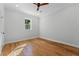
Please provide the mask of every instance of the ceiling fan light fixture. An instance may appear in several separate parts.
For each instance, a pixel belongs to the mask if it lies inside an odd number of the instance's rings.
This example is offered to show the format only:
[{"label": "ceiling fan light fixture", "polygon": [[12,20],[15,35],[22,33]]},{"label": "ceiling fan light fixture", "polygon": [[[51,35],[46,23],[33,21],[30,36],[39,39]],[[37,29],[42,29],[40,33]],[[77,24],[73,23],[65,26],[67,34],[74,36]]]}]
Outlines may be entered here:
[{"label": "ceiling fan light fixture", "polygon": [[35,16],[39,16],[40,14],[40,12],[38,11],[33,14]]}]

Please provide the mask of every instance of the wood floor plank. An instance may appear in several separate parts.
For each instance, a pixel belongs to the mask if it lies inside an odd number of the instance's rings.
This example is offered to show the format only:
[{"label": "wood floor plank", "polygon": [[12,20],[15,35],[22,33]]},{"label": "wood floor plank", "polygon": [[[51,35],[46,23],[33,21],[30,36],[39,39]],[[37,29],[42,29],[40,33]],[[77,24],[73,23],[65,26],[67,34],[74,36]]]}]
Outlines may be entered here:
[{"label": "wood floor plank", "polygon": [[26,40],[17,42],[8,44],[5,45],[2,52],[4,56],[7,56],[12,50],[18,46],[23,44],[27,44],[28,47],[29,45],[33,47],[31,48],[32,50],[32,55],[35,56],[79,56],[79,48],[74,47],[63,44],[56,42],[50,41],[40,38],[34,38],[36,39]]}]

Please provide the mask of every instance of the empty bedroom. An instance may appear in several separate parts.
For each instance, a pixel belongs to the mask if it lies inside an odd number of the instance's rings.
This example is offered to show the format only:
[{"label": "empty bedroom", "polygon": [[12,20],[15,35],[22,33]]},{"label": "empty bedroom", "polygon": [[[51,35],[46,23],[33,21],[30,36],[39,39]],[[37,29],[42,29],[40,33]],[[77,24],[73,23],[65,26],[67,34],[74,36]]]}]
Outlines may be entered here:
[{"label": "empty bedroom", "polygon": [[79,56],[79,3],[0,3],[0,55],[3,56]]}]

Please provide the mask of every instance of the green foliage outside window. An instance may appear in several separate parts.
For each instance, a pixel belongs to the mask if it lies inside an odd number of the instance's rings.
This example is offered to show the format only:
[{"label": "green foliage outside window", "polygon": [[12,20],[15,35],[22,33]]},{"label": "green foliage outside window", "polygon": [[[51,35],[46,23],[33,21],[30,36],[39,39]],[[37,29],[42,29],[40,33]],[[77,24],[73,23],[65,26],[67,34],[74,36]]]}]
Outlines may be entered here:
[{"label": "green foliage outside window", "polygon": [[30,29],[30,20],[26,19],[25,20],[25,29]]}]

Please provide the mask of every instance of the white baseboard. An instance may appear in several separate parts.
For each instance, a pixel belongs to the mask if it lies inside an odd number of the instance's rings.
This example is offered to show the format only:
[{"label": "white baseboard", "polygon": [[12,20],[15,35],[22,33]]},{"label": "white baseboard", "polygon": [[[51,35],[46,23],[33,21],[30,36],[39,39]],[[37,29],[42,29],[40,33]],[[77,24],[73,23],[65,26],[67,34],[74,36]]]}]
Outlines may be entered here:
[{"label": "white baseboard", "polygon": [[[64,44],[75,47],[79,48],[79,46],[74,44],[67,43],[62,41],[60,41],[53,39],[42,36],[40,36],[40,37],[41,38],[52,41],[57,42]],[[39,37],[39,36],[34,36],[36,37],[25,38],[14,41],[5,42],[5,44],[12,43],[20,41],[33,39],[35,38],[39,38]]]},{"label": "white baseboard", "polygon": [[9,41],[4,43],[4,45],[9,43],[20,42],[18,41],[28,40],[40,37],[38,36],[33,36],[35,37],[26,38],[20,39],[15,40],[17,41]]},{"label": "white baseboard", "polygon": [[41,38],[52,41],[60,43],[65,44],[70,46],[79,48],[79,46],[77,45],[72,44],[60,41],[53,39],[41,36],[39,37]]}]

